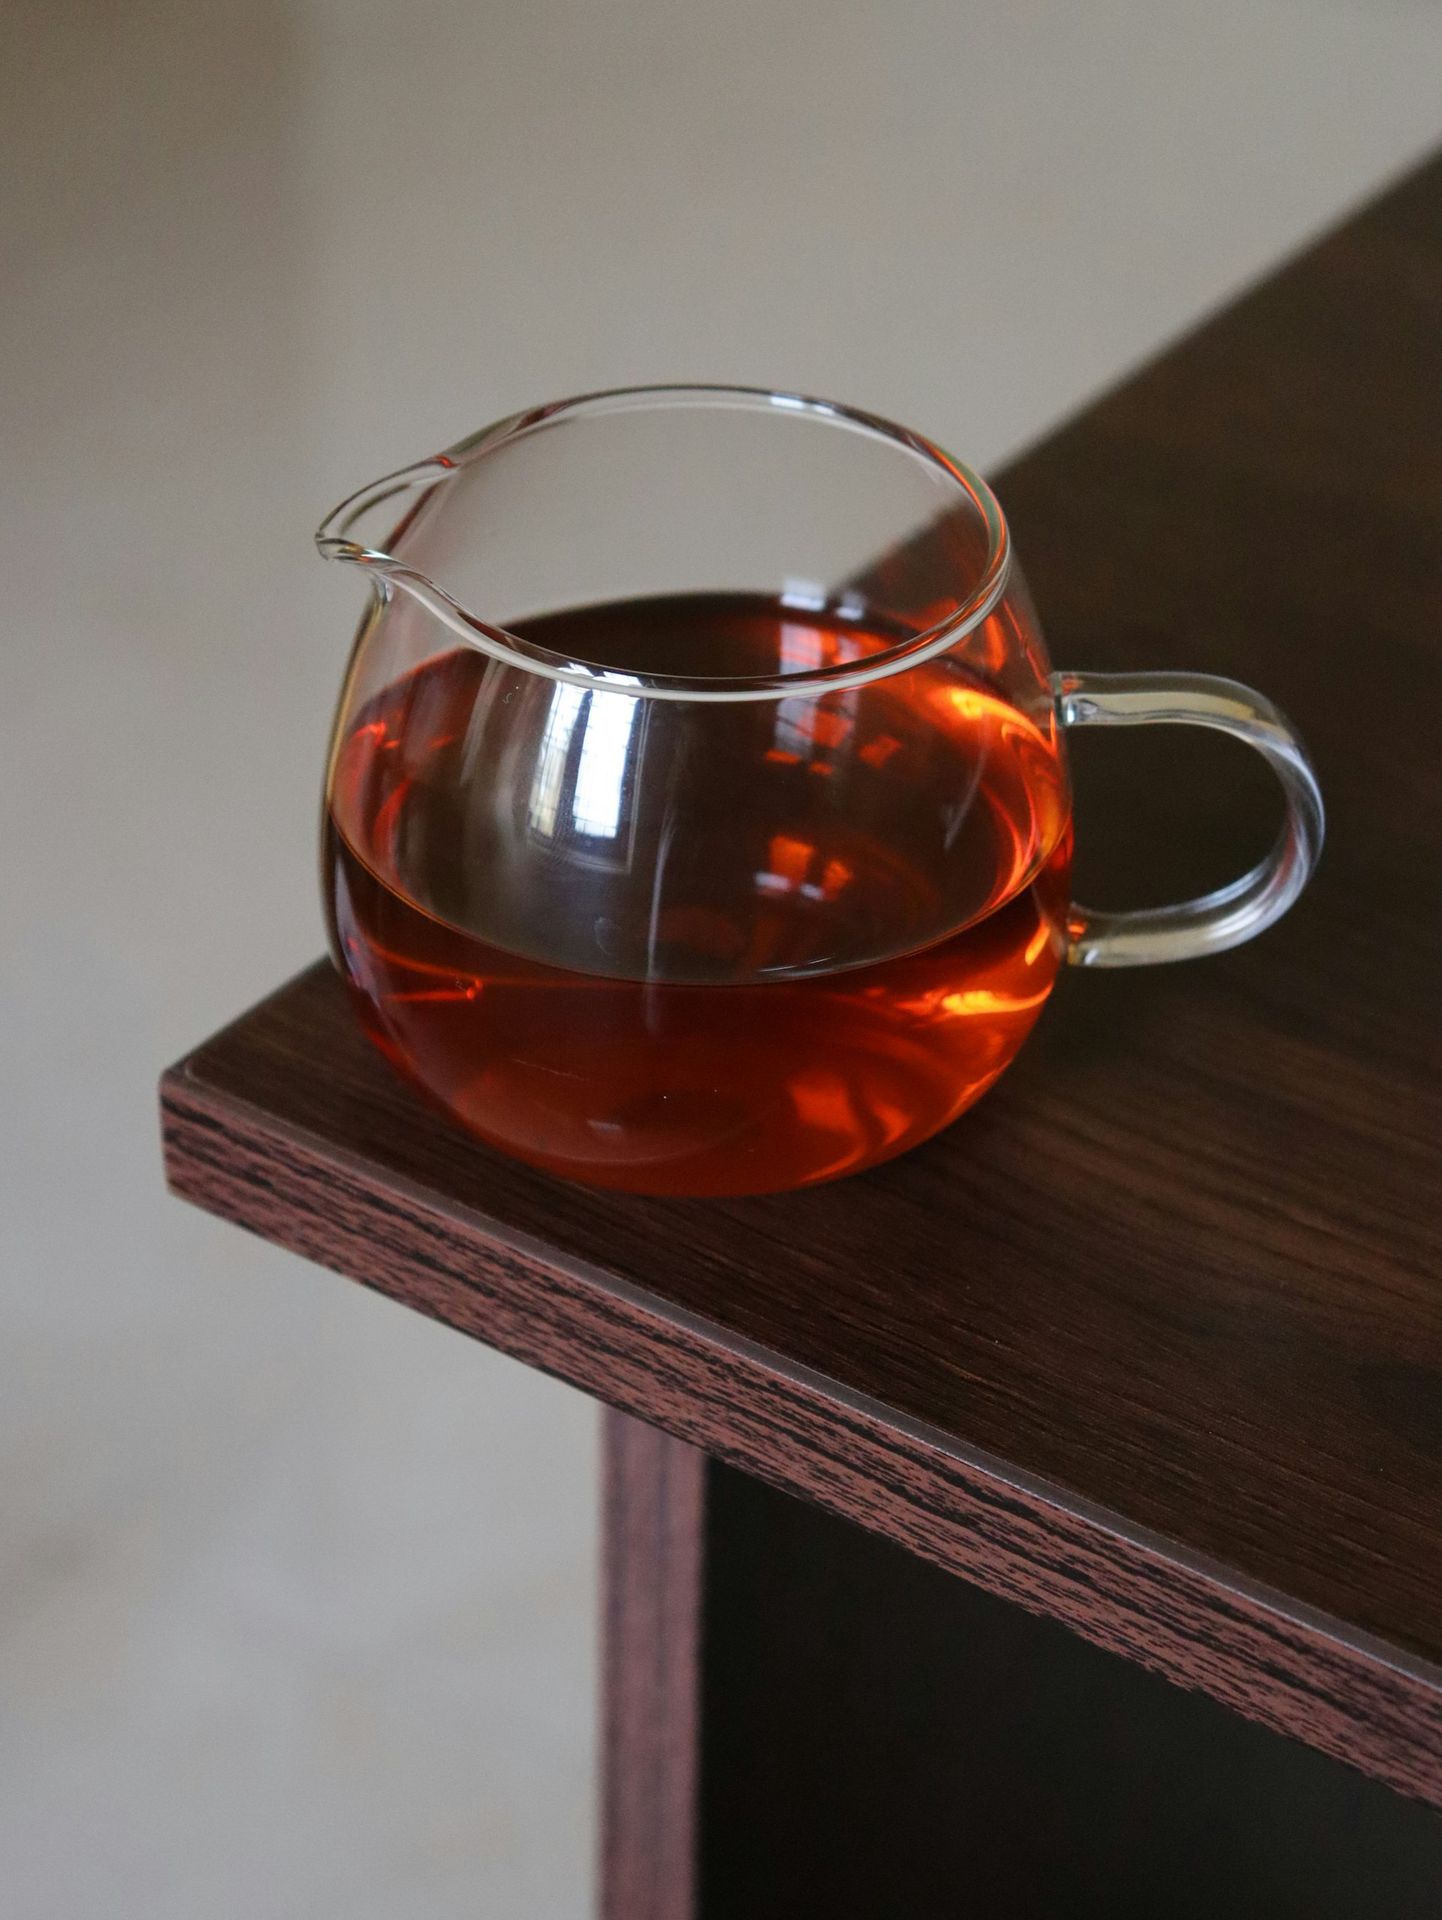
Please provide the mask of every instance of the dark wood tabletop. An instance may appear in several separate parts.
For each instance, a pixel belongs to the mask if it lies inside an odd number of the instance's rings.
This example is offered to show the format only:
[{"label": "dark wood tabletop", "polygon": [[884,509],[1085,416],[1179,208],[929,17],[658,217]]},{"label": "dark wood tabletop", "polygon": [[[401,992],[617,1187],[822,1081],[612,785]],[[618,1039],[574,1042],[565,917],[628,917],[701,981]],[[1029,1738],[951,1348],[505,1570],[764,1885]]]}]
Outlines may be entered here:
[{"label": "dark wood tabletop", "polygon": [[[1186,667],[1247,679],[1287,709],[1310,743],[1329,806],[1330,836],[1315,883],[1285,923],[1250,947],[1192,965],[1067,977],[1017,1066],[977,1109],[928,1146],[873,1173],[796,1195],[722,1202],[646,1201],[566,1186],[475,1146],[416,1101],[361,1039],[329,967],[319,964],[176,1067],[163,1083],[169,1179],[181,1194],[456,1326],[1166,1674],[1442,1805],[1442,911],[1442,162],[1429,164],[996,476],[1058,665],[1077,668]],[[1080,741],[1078,893],[1099,905],[1133,905],[1228,878],[1268,842],[1278,805],[1263,773],[1228,743],[1171,732]]]}]

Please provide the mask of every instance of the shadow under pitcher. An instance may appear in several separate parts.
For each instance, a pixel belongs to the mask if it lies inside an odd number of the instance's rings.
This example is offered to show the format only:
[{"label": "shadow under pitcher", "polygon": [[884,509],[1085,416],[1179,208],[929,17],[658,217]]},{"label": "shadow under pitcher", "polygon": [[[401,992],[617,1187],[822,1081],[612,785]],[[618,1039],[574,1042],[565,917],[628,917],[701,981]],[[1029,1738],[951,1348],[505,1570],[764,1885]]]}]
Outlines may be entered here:
[{"label": "shadow under pitcher", "polygon": [[[594,394],[516,415],[351,497],[320,528],[320,552],[365,570],[371,589],[335,721],[325,794],[324,877],[334,957],[369,1035],[397,1069],[474,1136],[563,1177],[638,1192],[710,1196],[786,1189],[854,1173],[925,1141],[980,1097],[1014,1059],[1064,964],[1120,966],[1188,958],[1246,941],[1285,912],[1307,880],[1323,836],[1322,800],[1299,737],[1266,699],[1233,682],[1200,675],[1053,673],[996,498],[976,475],[919,435],[848,407],[760,389],[667,387]],[[1159,723],[1212,727],[1242,739],[1269,760],[1282,786],[1286,818],[1269,858],[1224,890],[1166,909],[1099,914],[1072,903],[1068,727]]]}]

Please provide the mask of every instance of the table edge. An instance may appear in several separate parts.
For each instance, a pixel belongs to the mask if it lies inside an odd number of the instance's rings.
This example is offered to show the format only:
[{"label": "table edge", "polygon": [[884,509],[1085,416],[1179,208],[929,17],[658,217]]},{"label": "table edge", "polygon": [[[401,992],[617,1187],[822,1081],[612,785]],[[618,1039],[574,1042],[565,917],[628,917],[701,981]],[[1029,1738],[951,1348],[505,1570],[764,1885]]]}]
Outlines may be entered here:
[{"label": "table edge", "polygon": [[204,1046],[169,1070],[160,1082],[166,1179],[177,1195],[501,1350],[792,1494],[811,1501],[1111,1650],[1442,1808],[1442,1666],[1273,1589],[1106,1509],[655,1296],[601,1267],[570,1258],[404,1176],[378,1175],[365,1159],[205,1079]]}]

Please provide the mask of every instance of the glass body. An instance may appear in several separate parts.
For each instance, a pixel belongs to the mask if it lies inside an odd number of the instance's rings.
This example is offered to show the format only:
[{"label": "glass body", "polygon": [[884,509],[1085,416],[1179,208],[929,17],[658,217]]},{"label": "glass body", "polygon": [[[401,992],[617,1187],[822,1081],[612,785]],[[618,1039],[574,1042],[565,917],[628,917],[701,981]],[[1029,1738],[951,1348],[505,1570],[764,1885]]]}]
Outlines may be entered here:
[{"label": "glass body", "polygon": [[[337,715],[327,778],[323,867],[333,953],[368,1033],[396,1068],[480,1139],[560,1175],[635,1191],[703,1195],[795,1187],[861,1170],[934,1134],[980,1096],[1017,1054],[1066,958],[1101,964],[1172,956],[1244,938],[1288,904],[1314,855],[1321,815],[1299,745],[1272,708],[1229,684],[1156,676],[1143,684],[1053,675],[998,505],[978,478],[921,437],[851,410],[783,394],[689,387],[597,395],[517,416],[352,498],[320,530],[321,551],[366,569],[372,587]],[[1239,731],[1275,761],[1288,796],[1288,824],[1271,861],[1222,895],[1159,915],[1087,916],[1070,904],[1071,807],[1063,734],[1066,723],[1178,718]]]}]

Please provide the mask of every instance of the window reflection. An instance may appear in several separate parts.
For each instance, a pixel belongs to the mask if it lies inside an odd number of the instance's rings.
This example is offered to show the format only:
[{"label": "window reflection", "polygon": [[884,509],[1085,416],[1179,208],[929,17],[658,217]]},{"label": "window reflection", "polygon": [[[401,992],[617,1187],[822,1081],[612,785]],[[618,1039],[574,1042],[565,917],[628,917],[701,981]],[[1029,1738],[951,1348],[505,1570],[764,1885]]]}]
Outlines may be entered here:
[{"label": "window reflection", "polygon": [[560,807],[572,739],[582,704],[588,697],[582,688],[562,682],[554,688],[530,790],[528,812],[529,823],[539,836],[549,838],[553,836]]},{"label": "window reflection", "polygon": [[632,742],[641,703],[636,697],[606,692],[592,692],[566,682],[554,687],[536,759],[527,805],[528,824],[537,837],[549,840],[574,835],[591,842],[613,842],[629,828]]},{"label": "window reflection", "polygon": [[590,694],[570,816],[575,831],[592,838],[615,839],[620,829],[627,779],[630,742],[640,703],[636,698],[614,694]]}]

